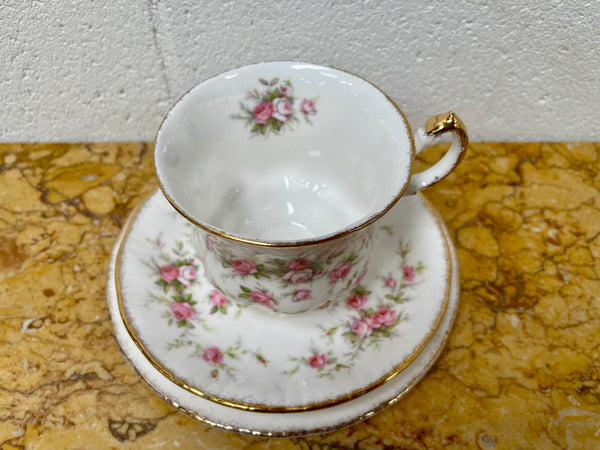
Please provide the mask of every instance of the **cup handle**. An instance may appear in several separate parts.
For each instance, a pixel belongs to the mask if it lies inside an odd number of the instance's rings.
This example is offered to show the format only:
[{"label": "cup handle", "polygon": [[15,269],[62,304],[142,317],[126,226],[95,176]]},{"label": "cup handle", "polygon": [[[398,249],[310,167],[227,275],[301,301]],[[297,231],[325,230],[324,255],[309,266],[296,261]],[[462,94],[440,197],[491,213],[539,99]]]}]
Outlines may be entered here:
[{"label": "cup handle", "polygon": [[424,171],[412,174],[411,178],[407,187],[406,194],[414,194],[422,189],[438,182],[448,175],[463,159],[468,143],[468,138],[466,128],[461,119],[452,112],[433,116],[426,121],[424,130],[419,130],[424,133],[421,144],[417,151],[418,154],[426,145],[430,145],[434,143],[433,141],[442,134],[448,132],[452,132],[452,144],[440,161]]}]

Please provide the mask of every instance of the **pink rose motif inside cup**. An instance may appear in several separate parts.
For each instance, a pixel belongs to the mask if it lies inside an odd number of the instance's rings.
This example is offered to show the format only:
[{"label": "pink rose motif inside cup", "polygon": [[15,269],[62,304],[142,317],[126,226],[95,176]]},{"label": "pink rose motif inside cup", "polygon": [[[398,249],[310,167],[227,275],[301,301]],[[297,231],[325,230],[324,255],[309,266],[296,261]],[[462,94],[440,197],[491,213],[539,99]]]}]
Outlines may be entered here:
[{"label": "pink rose motif inside cup", "polygon": [[215,346],[211,346],[206,348],[202,355],[202,359],[207,362],[211,364],[219,364],[223,362],[224,357],[222,353],[219,348]]},{"label": "pink rose motif inside cup", "polygon": [[311,98],[303,98],[299,105],[295,100],[293,93],[292,81],[288,79],[280,80],[279,76],[269,80],[262,78],[257,81],[262,85],[249,91],[247,96],[251,101],[251,105],[240,104],[241,111],[233,115],[233,119],[245,121],[250,128],[252,134],[267,136],[272,133],[277,135],[285,129],[290,128],[289,123],[297,122],[301,116],[307,124],[312,124],[311,117],[317,114],[316,103],[318,96]]},{"label": "pink rose motif inside cup", "polygon": [[327,355],[325,353],[322,353],[318,354],[314,354],[308,358],[308,363],[311,368],[315,368],[316,369],[324,367],[327,363],[329,359]]},{"label": "pink rose motif inside cup", "polygon": [[313,115],[316,114],[316,103],[314,100],[305,98],[301,101],[300,106],[300,110],[304,113],[309,115]]},{"label": "pink rose motif inside cup", "polygon": [[287,98],[283,97],[278,97],[273,102],[273,107],[274,111],[271,116],[281,122],[286,122],[288,117],[288,116],[292,114],[292,106],[290,102]]},{"label": "pink rose motif inside cup", "polygon": [[290,82],[290,84],[288,85],[282,85],[279,89],[282,95],[289,97],[292,95],[293,89]]},{"label": "pink rose motif inside cup", "polygon": [[274,110],[273,102],[263,102],[256,105],[253,112],[254,116],[254,121],[259,124],[264,125],[267,121],[273,114]]},{"label": "pink rose motif inside cup", "polygon": [[189,303],[183,302],[175,302],[168,305],[174,317],[178,320],[191,320],[195,319],[196,315],[192,307]]}]

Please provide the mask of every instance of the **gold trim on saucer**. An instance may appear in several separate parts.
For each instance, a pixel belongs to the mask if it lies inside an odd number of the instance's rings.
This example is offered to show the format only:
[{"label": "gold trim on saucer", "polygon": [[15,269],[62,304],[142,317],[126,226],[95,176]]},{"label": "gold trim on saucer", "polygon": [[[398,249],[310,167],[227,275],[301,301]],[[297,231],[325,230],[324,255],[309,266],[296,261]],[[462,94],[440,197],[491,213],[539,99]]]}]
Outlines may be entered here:
[{"label": "gold trim on saucer", "polygon": [[442,236],[445,250],[445,261],[447,265],[446,287],[440,310],[432,327],[412,353],[390,372],[367,386],[337,398],[315,403],[293,406],[274,406],[262,404],[252,404],[232,400],[224,399],[189,385],[178,377],[156,360],[138,336],[128,317],[121,291],[121,281],[120,283],[122,253],[134,222],[139,213],[156,192],[136,207],[128,220],[121,239],[116,257],[114,273],[117,300],[119,312],[124,325],[130,337],[144,356],[163,376],[187,391],[221,405],[242,410],[267,413],[272,412],[279,413],[309,411],[328,407],[348,401],[360,396],[390,381],[412,363],[430,341],[438,330],[446,314],[450,296],[454,269],[451,256],[451,251],[442,221],[432,204],[422,194],[417,194],[432,216]]},{"label": "gold trim on saucer", "polygon": [[[165,402],[184,414],[207,425],[223,430],[251,436],[274,437],[298,437],[331,432],[365,420],[380,412],[384,409],[398,402],[414,389],[421,380],[429,371],[444,351],[458,311],[460,300],[460,290],[457,284],[457,299],[452,309],[447,312],[452,315],[443,334],[441,340],[432,356],[422,369],[417,373],[406,387],[392,397],[379,403],[368,411],[344,422],[339,422],[332,426],[325,427],[278,431],[276,432],[258,429],[241,428],[217,422],[205,417],[190,409],[183,406],[163,393],[144,376],[136,366],[132,359],[124,349],[123,345],[117,339],[117,344],[124,356],[129,362],[133,370],[152,392]],[[444,241],[449,242],[448,233],[444,229]]]},{"label": "gold trim on saucer", "polygon": [[[449,335],[452,328],[453,319],[443,337],[435,353],[426,366],[414,378],[404,389],[392,398],[382,402],[368,411],[345,422],[339,423],[333,426],[294,431],[289,431],[275,432],[263,430],[251,430],[247,428],[240,428],[215,422],[206,417],[200,415],[196,412],[179,404],[179,403],[160,392],[145,376],[140,373],[119,343],[117,344],[137,375],[156,396],[179,411],[196,420],[219,429],[246,435],[269,437],[298,437],[331,432],[349,426],[367,419],[386,408],[398,402],[414,389],[421,379],[431,368],[440,357],[445,347]],[[458,309],[458,302],[455,308]]]}]

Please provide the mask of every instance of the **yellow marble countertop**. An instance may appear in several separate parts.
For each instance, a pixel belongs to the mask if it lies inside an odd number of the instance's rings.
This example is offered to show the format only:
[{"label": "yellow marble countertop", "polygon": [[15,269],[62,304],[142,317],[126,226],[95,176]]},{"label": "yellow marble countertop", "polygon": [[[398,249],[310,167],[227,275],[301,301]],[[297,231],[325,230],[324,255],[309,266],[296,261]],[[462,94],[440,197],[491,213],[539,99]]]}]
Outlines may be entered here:
[{"label": "yellow marble countertop", "polygon": [[[0,449],[135,448],[310,449],[314,450],[419,448],[583,448],[600,447],[600,144],[581,143],[575,144],[471,144],[464,162],[451,176],[425,193],[445,219],[457,249],[461,270],[461,298],[457,319],[444,353],[428,375],[398,403],[362,423],[329,434],[297,438],[267,438],[237,435],[194,421],[156,398],[124,361],[113,336],[105,299],[108,256],[130,211],[157,187],[152,164],[152,145],[143,143],[108,143],[100,144],[0,144]],[[442,147],[432,148],[419,158],[419,165],[435,160]]]}]

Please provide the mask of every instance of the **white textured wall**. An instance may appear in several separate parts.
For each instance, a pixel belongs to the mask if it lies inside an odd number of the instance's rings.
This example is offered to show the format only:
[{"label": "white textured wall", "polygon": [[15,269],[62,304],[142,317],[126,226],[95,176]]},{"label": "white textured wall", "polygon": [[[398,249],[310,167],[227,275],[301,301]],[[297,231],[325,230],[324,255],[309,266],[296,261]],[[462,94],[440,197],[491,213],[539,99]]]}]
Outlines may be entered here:
[{"label": "white textured wall", "polygon": [[386,91],[404,111],[415,129],[430,115],[452,109],[465,121],[473,141],[531,141],[600,140],[600,2],[596,0],[547,0],[393,1],[257,0],[250,2],[218,0],[154,0],[66,1],[0,0],[0,141],[83,141],[152,140],[163,115],[180,95],[205,77],[240,65],[265,60],[292,59],[331,65],[363,75]]}]

